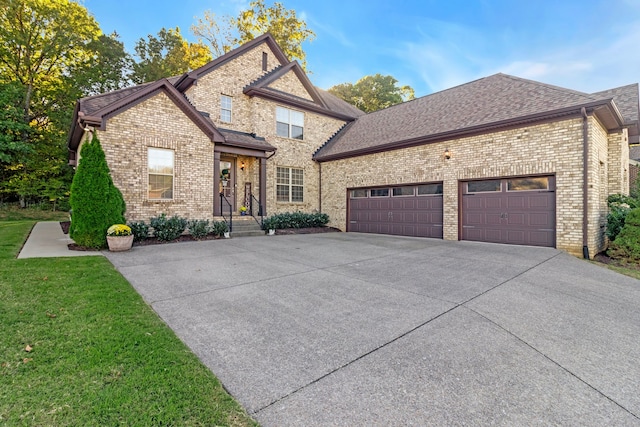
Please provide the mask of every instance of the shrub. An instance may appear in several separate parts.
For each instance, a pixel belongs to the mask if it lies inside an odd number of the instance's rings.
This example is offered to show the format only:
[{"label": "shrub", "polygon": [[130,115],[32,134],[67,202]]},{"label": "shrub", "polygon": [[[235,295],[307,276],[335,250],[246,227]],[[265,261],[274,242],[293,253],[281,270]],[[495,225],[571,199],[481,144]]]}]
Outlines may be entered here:
[{"label": "shrub", "polygon": [[95,132],[92,141],[83,144],[80,155],[81,159],[79,163],[71,185],[70,203],[73,213],[70,229],[70,236],[78,245],[95,248],[106,248],[106,231],[111,225],[124,223],[125,203],[121,193],[113,183],[103,150]]},{"label": "shrub", "polygon": [[631,209],[640,207],[640,202],[638,199],[620,194],[614,194],[609,196],[607,200],[609,209],[609,214],[607,215],[606,234],[610,241],[615,240],[623,227],[627,216]]},{"label": "shrub", "polygon": [[298,228],[319,227],[325,226],[329,221],[328,215],[323,213],[303,213],[298,211],[293,213],[286,213],[276,214],[263,220],[263,229],[267,230],[271,229]]},{"label": "shrub", "polygon": [[625,223],[617,237],[610,245],[608,252],[609,256],[635,262],[640,261],[640,208],[631,209],[626,218]]},{"label": "shrub", "polygon": [[138,242],[147,239],[149,232],[149,226],[143,221],[138,222],[132,222],[128,224],[134,236],[134,241]]},{"label": "shrub", "polygon": [[213,233],[215,235],[220,237],[224,235],[224,233],[228,232],[229,230],[228,224],[224,221],[214,221],[212,224],[211,229]]},{"label": "shrub", "polygon": [[166,214],[162,213],[159,217],[155,217],[151,218],[150,223],[151,226],[154,230],[154,236],[162,241],[169,241],[177,239],[185,230],[187,225],[187,220],[177,215],[167,218]]},{"label": "shrub", "polygon": [[207,236],[210,230],[209,224],[209,220],[190,220],[187,224],[188,229],[190,234],[196,239],[201,239]]}]

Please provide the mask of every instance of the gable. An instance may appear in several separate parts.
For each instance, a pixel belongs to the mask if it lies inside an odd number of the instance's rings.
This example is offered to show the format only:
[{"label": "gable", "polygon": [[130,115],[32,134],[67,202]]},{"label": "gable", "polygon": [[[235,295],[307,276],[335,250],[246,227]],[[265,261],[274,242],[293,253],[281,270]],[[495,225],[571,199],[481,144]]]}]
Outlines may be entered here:
[{"label": "gable", "polygon": [[314,100],[293,70],[291,70],[274,81],[267,86],[268,88],[290,94],[313,102]]}]

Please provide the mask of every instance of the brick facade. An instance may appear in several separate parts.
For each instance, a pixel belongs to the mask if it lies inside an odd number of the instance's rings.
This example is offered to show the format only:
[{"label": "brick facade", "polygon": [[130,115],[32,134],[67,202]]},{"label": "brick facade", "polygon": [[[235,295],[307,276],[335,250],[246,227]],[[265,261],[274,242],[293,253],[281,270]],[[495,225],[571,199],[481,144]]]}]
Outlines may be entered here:
[{"label": "brick facade", "polygon": [[[443,182],[444,219],[443,224],[444,239],[459,240],[459,182],[472,179],[548,174],[556,176],[556,247],[576,255],[582,255],[582,230],[583,202],[582,195],[583,169],[582,118],[565,120],[403,149],[322,163],[322,210],[330,216],[332,225],[345,231],[347,220],[347,189],[382,185],[433,182]],[[590,145],[590,187],[594,187],[589,206],[589,248],[591,256],[604,248],[603,217],[606,221],[606,199],[609,189],[608,152],[618,150],[624,145],[624,138],[608,137],[597,120],[591,117],[588,122],[593,142]],[[446,148],[452,152],[452,158],[447,160],[443,155]],[[612,167],[611,173],[620,174],[619,161],[617,166]]]}]

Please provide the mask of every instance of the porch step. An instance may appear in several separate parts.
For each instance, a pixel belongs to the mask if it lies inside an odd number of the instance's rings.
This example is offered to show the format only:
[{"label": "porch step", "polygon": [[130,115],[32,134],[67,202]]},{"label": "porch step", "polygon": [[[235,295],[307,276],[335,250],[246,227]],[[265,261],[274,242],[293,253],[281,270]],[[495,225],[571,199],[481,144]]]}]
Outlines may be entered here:
[{"label": "porch step", "polygon": [[236,218],[234,215],[233,222],[233,229],[231,233],[230,232],[231,237],[265,236],[264,230],[262,230],[260,226],[253,217],[244,217],[240,216]]}]

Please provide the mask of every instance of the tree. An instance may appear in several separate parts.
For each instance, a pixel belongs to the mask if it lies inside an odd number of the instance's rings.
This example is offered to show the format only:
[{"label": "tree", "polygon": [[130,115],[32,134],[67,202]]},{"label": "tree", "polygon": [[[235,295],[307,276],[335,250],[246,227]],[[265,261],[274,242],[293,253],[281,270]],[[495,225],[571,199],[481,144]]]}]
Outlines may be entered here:
[{"label": "tree", "polygon": [[365,112],[372,112],[398,104],[415,98],[415,94],[414,89],[407,85],[402,87],[397,86],[398,81],[390,75],[384,76],[377,74],[372,76],[366,76],[360,79],[356,84],[346,83],[341,84],[331,87],[328,91],[334,95],[355,106]]},{"label": "tree", "polygon": [[158,33],[158,37],[149,34],[146,41],[143,37],[136,42],[135,51],[139,61],[133,64],[133,72],[130,77],[135,83],[139,84],[164,78],[182,74],[187,71],[197,68],[209,62],[212,58],[208,48],[202,43],[188,43],[182,36],[178,27],[174,29],[168,29],[162,28]]},{"label": "tree", "polygon": [[249,5],[249,9],[240,12],[237,17],[222,17],[222,28],[218,25],[212,12],[206,10],[204,19],[198,19],[197,23],[191,27],[191,31],[197,36],[207,40],[214,54],[220,55],[265,33],[269,32],[286,55],[291,59],[298,59],[303,69],[307,69],[306,55],[301,44],[306,41],[312,41],[315,37],[315,33],[308,28],[305,21],[297,17],[295,10],[286,9],[282,3],[277,2],[268,8],[262,0],[254,0]]},{"label": "tree", "polygon": [[0,73],[5,80],[18,82],[25,88],[23,101],[24,123],[30,123],[34,120],[46,121],[51,104],[49,94],[58,87],[63,75],[76,65],[87,61],[89,57],[88,45],[99,36],[100,30],[95,20],[82,5],[68,0],[4,0],[0,12]]},{"label": "tree", "polygon": [[67,77],[67,84],[75,98],[105,93],[123,88],[130,85],[129,75],[133,64],[133,59],[125,50],[124,45],[119,39],[119,35],[114,31],[111,35],[101,35],[87,45],[90,56],[89,60],[74,66]]},{"label": "tree", "polygon": [[72,211],[72,217],[70,231],[70,236],[78,245],[95,248],[106,248],[106,231],[111,225],[124,223],[125,203],[121,193],[113,183],[103,150],[95,132],[91,141],[82,145],[81,158],[72,182],[70,200]]},{"label": "tree", "polygon": [[32,128],[23,122],[23,116],[22,103],[24,95],[22,86],[14,82],[9,83],[0,83],[0,164],[10,164],[23,160],[25,155],[31,152],[32,147],[24,141],[31,132]]}]

